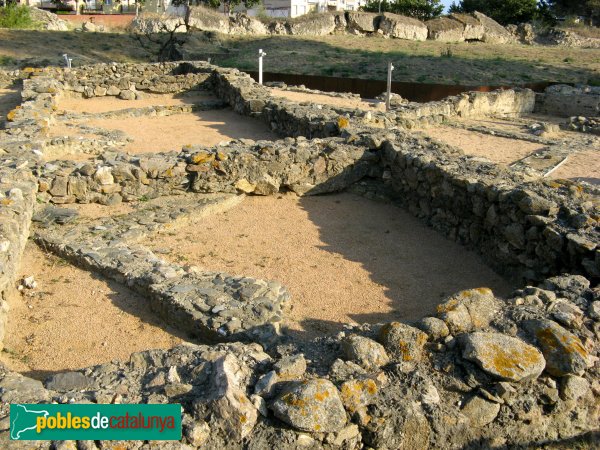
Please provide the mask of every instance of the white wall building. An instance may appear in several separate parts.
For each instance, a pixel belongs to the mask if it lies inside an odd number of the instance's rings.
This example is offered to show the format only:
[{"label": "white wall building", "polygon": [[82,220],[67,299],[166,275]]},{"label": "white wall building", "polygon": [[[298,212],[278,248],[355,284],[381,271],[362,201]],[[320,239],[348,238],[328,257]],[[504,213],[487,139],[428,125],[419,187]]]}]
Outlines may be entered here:
[{"label": "white wall building", "polygon": [[267,15],[273,17],[287,17],[294,18],[312,12],[340,11],[349,10],[357,10],[362,6],[366,4],[366,0],[264,0],[262,5],[251,9],[247,11],[249,15],[257,15],[262,11]]},{"label": "white wall building", "polygon": [[[233,13],[244,12],[251,16],[256,16],[262,14],[272,17],[287,17],[292,18],[313,12],[340,11],[355,11],[366,4],[366,0],[263,0],[260,4],[248,9],[241,4],[234,8]],[[144,10],[148,12],[155,12],[160,13],[166,10],[167,13],[177,15],[183,14],[184,8],[171,6],[171,0],[146,0]],[[225,10],[222,4],[218,10],[222,12]]]}]

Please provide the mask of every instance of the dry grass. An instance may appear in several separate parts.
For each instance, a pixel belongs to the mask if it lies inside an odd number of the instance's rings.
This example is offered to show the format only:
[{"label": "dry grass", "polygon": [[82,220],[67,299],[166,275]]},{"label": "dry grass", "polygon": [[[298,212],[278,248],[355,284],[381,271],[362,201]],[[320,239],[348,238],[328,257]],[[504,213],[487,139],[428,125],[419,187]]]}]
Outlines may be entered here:
[{"label": "dry grass", "polygon": [[600,27],[594,27],[581,24],[575,24],[570,26],[560,27],[566,31],[570,31],[579,35],[583,37],[590,38],[600,39]]},{"label": "dry grass", "polygon": [[[494,45],[479,43],[448,44],[430,41],[419,42],[347,35],[336,35],[310,38],[287,36],[261,37],[242,37],[220,36],[213,33],[195,33],[185,48],[187,59],[206,60],[209,56],[215,64],[247,70],[257,70],[257,49],[264,48],[268,55],[265,60],[265,71],[275,72],[375,79],[384,79],[387,61],[392,60],[396,66],[394,80],[428,83],[476,85],[487,84],[520,84],[542,81],[583,82],[600,78],[600,49],[574,49],[554,47],[535,47],[520,45]],[[128,34],[0,30],[0,64],[5,60],[31,58],[45,60],[46,64],[62,64],[62,54],[66,52],[73,56],[75,65],[109,61],[126,62],[150,61],[152,55],[140,47],[139,43]],[[450,46],[452,57],[440,56]]]},{"label": "dry grass", "polygon": [[[315,38],[281,36],[261,39],[237,38],[224,38],[222,48],[227,48],[232,54],[213,57],[215,63],[247,70],[256,70],[255,56],[261,47],[268,53],[265,63],[265,71],[374,79],[385,79],[387,60],[393,61],[396,68],[393,74],[395,80],[430,83],[479,85],[484,84],[519,84],[542,81],[583,82],[598,77],[600,73],[600,49],[573,49],[554,47],[534,47],[522,45],[494,45],[479,43],[446,44],[432,41],[420,42],[345,35],[335,35]],[[449,48],[451,49],[451,57],[440,56]]]}]

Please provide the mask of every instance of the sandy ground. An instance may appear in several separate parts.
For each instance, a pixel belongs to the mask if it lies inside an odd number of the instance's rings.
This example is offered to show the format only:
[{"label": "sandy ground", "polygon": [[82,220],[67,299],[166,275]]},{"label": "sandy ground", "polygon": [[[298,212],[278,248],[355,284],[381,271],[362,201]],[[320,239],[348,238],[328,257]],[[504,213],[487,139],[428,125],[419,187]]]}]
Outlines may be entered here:
[{"label": "sandy ground", "polygon": [[[277,138],[264,123],[254,119],[241,116],[229,109],[221,109],[159,117],[122,118],[86,120],[75,122],[98,128],[121,130],[134,140],[125,146],[124,150],[130,153],[141,153],[180,150],[183,145],[194,144],[210,146],[233,139],[245,138],[257,140],[264,139],[272,140]],[[146,106],[190,104],[200,100],[216,99],[208,92],[191,92],[183,94],[169,95],[147,94],[143,99],[127,101],[112,97],[97,97],[92,99],[72,98],[61,99],[59,109],[81,112],[97,113],[129,108],[137,108]],[[81,136],[92,139],[97,136],[90,134],[81,134],[77,128],[61,123],[55,123],[50,128],[50,136]],[[64,155],[66,159],[89,159],[90,155]]]},{"label": "sandy ground", "polygon": [[557,179],[568,179],[580,181],[585,181],[592,184],[600,185],[600,148],[585,151],[569,155],[567,161],[555,171],[550,174],[548,178]]},{"label": "sandy ground", "polygon": [[362,99],[348,99],[329,96],[328,95],[307,93],[283,90],[274,87],[271,91],[272,96],[281,97],[296,102],[310,102],[338,107],[360,109],[378,111],[385,111],[385,104],[380,102],[370,101]]},{"label": "sandy ground", "polygon": [[320,333],[339,330],[344,322],[373,323],[398,319],[414,320],[434,312],[435,306],[446,296],[462,289],[487,286],[502,296],[511,292],[511,286],[483,263],[477,255],[446,239],[424,225],[401,209],[350,194],[337,194],[327,196],[298,198],[292,195],[273,197],[248,197],[238,206],[224,213],[208,217],[201,226],[182,228],[175,236],[163,231],[148,241],[154,250],[172,252],[162,256],[168,259],[194,264],[208,269],[269,279],[276,279],[288,287],[292,295],[288,326],[301,337],[311,337]]},{"label": "sandy ground", "polygon": [[[522,134],[524,136],[532,136],[531,132],[528,127],[528,125],[544,123],[550,123],[558,125],[564,124],[566,119],[560,117],[535,114],[528,114],[517,118],[487,118],[465,119],[460,119],[461,123],[467,126],[484,126],[490,129]],[[579,135],[578,132],[561,130],[551,135],[552,139],[567,139],[572,136]]]},{"label": "sandy ground", "polygon": [[183,338],[157,319],[149,310],[145,300],[117,283],[107,281],[89,272],[77,268],[56,257],[47,255],[32,243],[28,243],[22,263],[21,276],[33,275],[38,283],[37,289],[25,291],[25,295],[15,294],[12,299],[4,350],[0,355],[0,360],[15,370],[41,379],[51,372],[79,368],[115,360],[127,361],[132,352],[155,348],[169,348],[181,342]]},{"label": "sandy ground", "polygon": [[428,135],[447,144],[461,148],[468,155],[483,157],[500,164],[506,165],[523,158],[543,148],[543,145],[526,141],[505,138],[461,129],[452,127],[440,126],[430,127],[422,131]]},{"label": "sandy ground", "polygon": [[90,126],[112,129],[117,129],[123,131],[134,140],[126,145],[125,150],[131,153],[140,153],[179,150],[185,145],[196,144],[212,146],[224,141],[241,138],[274,140],[278,137],[269,131],[266,124],[256,119],[241,116],[228,109],[222,109],[175,115],[163,117],[146,117],[122,119],[110,119],[92,120],[87,122]]},{"label": "sandy ground", "polygon": [[188,93],[176,94],[144,94],[143,99],[129,100],[123,100],[113,96],[97,97],[89,99],[85,99],[78,97],[66,97],[61,99],[57,107],[58,110],[91,113],[100,113],[129,108],[139,108],[149,106],[170,106],[191,104],[198,101],[216,99],[216,97],[208,92],[198,91],[192,91]]}]

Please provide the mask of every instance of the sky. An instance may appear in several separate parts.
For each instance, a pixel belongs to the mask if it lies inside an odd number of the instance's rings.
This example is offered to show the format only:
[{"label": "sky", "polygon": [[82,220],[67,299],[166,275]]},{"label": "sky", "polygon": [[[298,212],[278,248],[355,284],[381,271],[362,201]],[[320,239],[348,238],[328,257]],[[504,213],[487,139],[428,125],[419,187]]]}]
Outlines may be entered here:
[{"label": "sky", "polygon": [[442,2],[445,6],[446,7],[445,12],[447,12],[449,6],[452,4],[453,0],[442,0]]}]

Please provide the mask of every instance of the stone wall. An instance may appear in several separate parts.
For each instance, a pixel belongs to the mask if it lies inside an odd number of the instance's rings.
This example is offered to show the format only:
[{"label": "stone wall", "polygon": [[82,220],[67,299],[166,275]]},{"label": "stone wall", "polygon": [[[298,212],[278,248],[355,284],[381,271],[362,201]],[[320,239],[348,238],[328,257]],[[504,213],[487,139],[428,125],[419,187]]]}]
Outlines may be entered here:
[{"label": "stone wall", "polygon": [[581,116],[595,117],[600,116],[600,87],[580,86],[574,87],[567,85],[554,85],[548,87],[543,94],[537,94],[535,112],[562,117]]},{"label": "stone wall", "polygon": [[595,208],[589,202],[598,193],[594,190],[588,192],[575,184],[550,181],[525,183],[521,176],[512,174],[493,164],[478,161],[469,157],[449,158],[445,152],[437,150],[434,144],[425,145],[406,136],[400,139],[384,141],[381,148],[383,178],[396,194],[398,201],[410,211],[444,234],[457,241],[475,247],[498,271],[533,280],[563,272],[584,274],[592,279],[600,277],[600,252],[596,249],[600,236],[593,218]]}]

